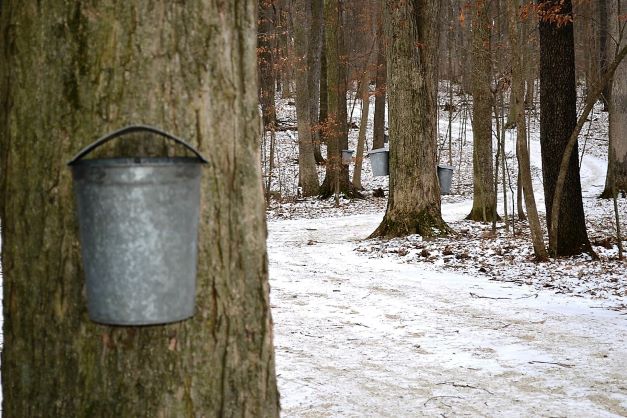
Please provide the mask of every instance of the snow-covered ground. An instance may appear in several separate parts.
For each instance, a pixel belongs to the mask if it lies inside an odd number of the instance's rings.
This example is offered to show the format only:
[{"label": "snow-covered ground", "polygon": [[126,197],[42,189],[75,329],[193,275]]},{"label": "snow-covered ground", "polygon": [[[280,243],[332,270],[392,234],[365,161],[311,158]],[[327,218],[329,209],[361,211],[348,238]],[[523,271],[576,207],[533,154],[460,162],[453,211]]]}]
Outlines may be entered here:
[{"label": "snow-covered ground", "polygon": [[627,320],[620,313],[592,307],[590,301],[539,291],[531,286],[492,281],[485,277],[437,271],[418,264],[402,263],[393,258],[368,258],[353,249],[374,229],[381,218],[381,213],[330,218],[270,221],[268,243],[278,379],[284,417],[394,417],[435,416],[619,416],[627,414]]},{"label": "snow-covered ground", "polygon": [[[271,297],[277,357],[277,368],[284,417],[391,417],[436,416],[627,416],[627,262],[617,260],[612,203],[596,198],[604,186],[607,142],[607,115],[596,110],[580,139],[582,188],[589,235],[600,261],[584,256],[534,263],[527,223],[516,220],[511,230],[500,222],[494,235],[491,226],[464,220],[472,205],[472,134],[469,120],[464,122],[460,110],[452,124],[454,180],[451,195],[442,197],[442,215],[457,233],[454,237],[424,242],[418,235],[394,240],[366,240],[383,217],[387,200],[369,197],[377,186],[387,190],[387,177],[373,177],[366,159],[362,178],[367,200],[342,200],[339,208],[331,201],[297,198],[296,132],[279,133],[277,154],[282,159],[273,177],[273,190],[280,192],[281,199],[272,202],[268,211]],[[544,219],[538,120],[530,121],[532,168],[537,205]],[[507,132],[508,169],[513,186],[507,198],[510,215],[515,186],[514,138]],[[441,162],[448,163],[447,112],[440,112]],[[285,101],[279,103],[279,113],[287,125],[294,121],[293,107]],[[618,200],[623,232],[627,230],[627,199]],[[504,215],[504,198],[499,191],[499,214]],[[354,149],[358,130],[351,130],[349,139]],[[359,122],[359,104],[352,119]],[[372,117],[368,135],[371,139]]]}]

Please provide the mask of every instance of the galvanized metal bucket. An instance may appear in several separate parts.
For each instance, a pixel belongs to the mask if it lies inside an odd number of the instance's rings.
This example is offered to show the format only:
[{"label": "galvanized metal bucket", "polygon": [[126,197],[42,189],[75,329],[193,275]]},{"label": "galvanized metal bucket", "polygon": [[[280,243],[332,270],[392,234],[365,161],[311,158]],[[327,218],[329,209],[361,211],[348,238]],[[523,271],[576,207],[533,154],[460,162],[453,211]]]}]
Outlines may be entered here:
[{"label": "galvanized metal bucket", "polygon": [[439,182],[440,188],[440,194],[445,195],[450,194],[450,192],[452,181],[452,177],[454,168],[450,166],[442,165],[437,165],[437,174]]},{"label": "galvanized metal bucket", "polygon": [[389,175],[389,149],[385,148],[372,149],[368,154],[371,164],[373,176],[385,176]]},{"label": "galvanized metal bucket", "polygon": [[[68,164],[72,169],[78,216],[83,264],[86,278],[86,289],[89,317],[96,322],[115,325],[147,325],[174,322],[188,318],[194,314],[198,226],[199,218],[201,165],[207,162],[197,150],[179,138],[150,126],[134,125],[112,132],[80,151]],[[110,140],[133,132],[147,132],[170,139],[192,151],[196,157],[153,158],[110,158],[82,160],[87,154]]]},{"label": "galvanized metal bucket", "polygon": [[353,150],[345,149],[347,150],[342,150],[342,164],[345,165],[350,165],[351,161],[352,163],[353,155],[355,151]]}]

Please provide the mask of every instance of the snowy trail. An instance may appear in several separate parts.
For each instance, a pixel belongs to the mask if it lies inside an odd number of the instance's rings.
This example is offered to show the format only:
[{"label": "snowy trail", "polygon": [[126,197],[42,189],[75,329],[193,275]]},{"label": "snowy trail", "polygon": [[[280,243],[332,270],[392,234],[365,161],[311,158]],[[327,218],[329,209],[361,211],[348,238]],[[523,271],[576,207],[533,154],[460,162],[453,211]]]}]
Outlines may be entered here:
[{"label": "snowy trail", "polygon": [[273,221],[269,223],[270,278],[278,377],[284,417],[397,417],[462,415],[481,416],[627,416],[627,319],[616,313],[588,306],[589,302],[548,292],[538,294],[530,287],[511,286],[483,278],[425,270],[424,266],[404,264],[393,258],[371,258],[353,251],[355,243],[373,231],[381,218],[381,214],[307,220]]}]

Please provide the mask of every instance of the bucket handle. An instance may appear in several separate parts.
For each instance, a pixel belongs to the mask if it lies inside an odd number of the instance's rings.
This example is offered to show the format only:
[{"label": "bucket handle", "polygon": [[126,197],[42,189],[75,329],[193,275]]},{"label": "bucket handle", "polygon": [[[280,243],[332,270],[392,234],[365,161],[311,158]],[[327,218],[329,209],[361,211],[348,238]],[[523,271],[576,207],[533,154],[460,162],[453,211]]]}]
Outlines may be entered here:
[{"label": "bucket handle", "polygon": [[153,127],[146,125],[130,125],[110,133],[100,138],[91,144],[82,149],[73,159],[68,162],[70,166],[75,164],[93,150],[107,142],[113,139],[126,134],[137,132],[148,132],[160,135],[173,141],[183,146],[194,153],[202,163],[209,163],[194,147],[177,137]]}]

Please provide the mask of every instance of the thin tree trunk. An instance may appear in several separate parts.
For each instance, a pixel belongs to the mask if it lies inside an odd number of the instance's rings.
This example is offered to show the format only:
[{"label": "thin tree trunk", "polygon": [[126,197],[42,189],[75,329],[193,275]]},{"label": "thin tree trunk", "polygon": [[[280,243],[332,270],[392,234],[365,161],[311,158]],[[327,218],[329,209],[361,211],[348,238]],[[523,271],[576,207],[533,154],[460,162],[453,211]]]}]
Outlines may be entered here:
[{"label": "thin tree trunk", "polygon": [[523,25],[523,31],[522,38],[521,47],[525,49],[525,64],[524,69],[526,85],[525,102],[524,101],[525,109],[530,110],[534,108],[535,86],[535,81],[537,77],[537,48],[534,43],[537,39],[537,23],[533,13],[526,17],[526,20]]},{"label": "thin tree trunk", "polygon": [[383,2],[380,2],[377,11],[377,63],[375,83],[376,83],[373,129],[373,149],[384,148],[385,123],[386,101],[386,80],[387,76],[385,47],[383,25]]},{"label": "thin tree trunk", "polygon": [[321,144],[326,142],[326,135],[327,127],[326,127],[328,116],[328,94],[327,71],[326,48],[326,29],[322,39],[321,66],[319,94],[320,100],[319,107],[318,130]]},{"label": "thin tree trunk", "polygon": [[292,87],[293,75],[293,46],[290,38],[289,21],[291,12],[289,4],[282,4],[281,10],[279,14],[279,18],[281,30],[280,40],[282,57],[281,58],[282,64],[280,69],[281,75],[281,92],[283,98],[291,98],[293,95]]},{"label": "thin tree trunk", "polygon": [[323,14],[324,8],[323,0],[310,0],[311,6],[311,24],[309,38],[308,64],[309,76],[308,80],[309,86],[311,123],[313,128],[312,131],[312,140],[315,160],[317,164],[321,164],[325,162],[321,152],[321,144],[319,120],[320,109],[320,90],[321,68],[321,58],[323,42],[324,18]]},{"label": "thin tree trunk", "polygon": [[390,116],[390,134],[393,139],[390,143],[390,189],[387,210],[381,223],[371,236],[402,236],[416,233],[426,237],[446,234],[451,230],[441,218],[440,190],[436,173],[437,155],[437,64],[438,32],[431,29],[437,26],[440,3],[435,0],[420,1],[416,0],[385,0],[385,28],[386,38],[389,42],[387,51]]},{"label": "thin tree trunk", "polygon": [[258,53],[258,61],[260,85],[259,92],[263,118],[264,129],[270,129],[276,126],[275,86],[273,50],[275,42],[274,11],[272,0],[260,0],[259,3],[258,43],[257,47]]},{"label": "thin tree trunk", "polygon": [[[601,75],[606,73],[609,62],[609,45],[608,29],[609,25],[608,10],[608,3],[612,6],[617,6],[616,2],[620,2],[620,0],[598,0],[599,20],[599,67]],[[609,111],[609,104],[611,96],[611,85],[608,83],[604,89],[601,97],[604,107],[603,111]]]},{"label": "thin tree trunk", "polygon": [[369,90],[370,72],[369,68],[371,59],[369,55],[361,83],[360,95],[362,103],[360,126],[353,176],[352,182],[354,187],[358,190],[362,190],[363,188],[361,181],[362,167],[368,122],[369,110]]},{"label": "thin tree trunk", "polygon": [[[3,415],[9,417],[279,417],[279,399],[276,383],[269,298],[265,216],[258,156],[259,121],[256,62],[256,3],[251,1],[229,4],[206,0],[137,2],[100,1],[98,8],[79,0],[40,3],[3,0],[0,18],[0,146],[0,213],[3,242],[4,344],[2,354]],[[104,132],[135,122],[156,125],[193,142],[209,160],[202,183],[196,309],[193,318],[173,324],[139,327],[98,325],[87,318],[71,177],[65,161]],[[139,151],[133,142],[124,149]]]}]

